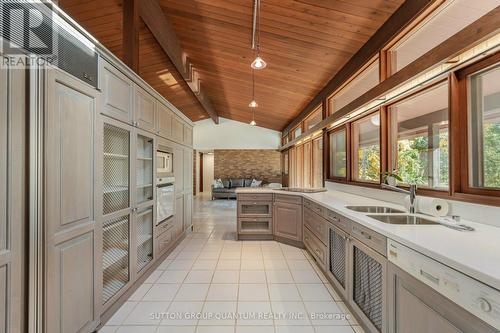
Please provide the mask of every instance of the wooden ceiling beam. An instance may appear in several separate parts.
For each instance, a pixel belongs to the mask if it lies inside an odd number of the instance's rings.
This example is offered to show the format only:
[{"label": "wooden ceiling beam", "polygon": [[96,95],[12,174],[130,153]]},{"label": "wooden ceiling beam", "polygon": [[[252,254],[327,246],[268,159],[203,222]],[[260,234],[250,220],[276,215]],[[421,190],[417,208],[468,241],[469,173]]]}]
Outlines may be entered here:
[{"label": "wooden ceiling beam", "polygon": [[173,27],[163,12],[162,8],[157,0],[140,0],[140,5],[139,12],[144,22],[160,45],[184,80],[188,85],[195,96],[204,109],[217,125],[219,122],[219,117],[210,100],[202,88],[198,75],[194,66],[186,56],[182,49]]},{"label": "wooden ceiling beam", "polygon": [[282,132],[285,134],[298,124],[313,110],[346,81],[360,69],[400,32],[418,15],[436,0],[413,0],[409,1],[405,1],[396,11],[344,66],[340,70],[307,105],[297,116],[294,120],[285,127]]},{"label": "wooden ceiling beam", "polygon": [[131,68],[134,72],[138,73],[139,65],[139,26],[140,22],[139,9],[139,0],[123,0],[123,60],[125,64]]}]

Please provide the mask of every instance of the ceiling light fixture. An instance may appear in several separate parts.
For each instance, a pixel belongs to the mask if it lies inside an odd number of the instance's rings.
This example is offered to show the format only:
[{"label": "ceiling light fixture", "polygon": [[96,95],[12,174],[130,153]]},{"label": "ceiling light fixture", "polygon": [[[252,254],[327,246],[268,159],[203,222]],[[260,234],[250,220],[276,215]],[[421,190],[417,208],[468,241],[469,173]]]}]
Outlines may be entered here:
[{"label": "ceiling light fixture", "polygon": [[256,58],[251,64],[252,69],[259,70],[266,68],[267,64],[260,55],[261,48],[260,41],[260,10],[261,6],[260,4],[260,0],[254,0],[253,16],[252,37],[252,49],[256,51]]}]

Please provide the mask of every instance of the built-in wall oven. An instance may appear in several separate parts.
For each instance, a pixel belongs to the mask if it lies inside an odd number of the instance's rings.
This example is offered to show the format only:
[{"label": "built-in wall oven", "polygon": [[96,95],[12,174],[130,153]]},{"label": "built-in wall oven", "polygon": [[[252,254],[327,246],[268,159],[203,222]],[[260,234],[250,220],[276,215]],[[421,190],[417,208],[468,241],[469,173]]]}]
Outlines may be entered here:
[{"label": "built-in wall oven", "polygon": [[175,177],[157,177],[157,213],[156,226],[164,222],[170,218],[175,214]]}]

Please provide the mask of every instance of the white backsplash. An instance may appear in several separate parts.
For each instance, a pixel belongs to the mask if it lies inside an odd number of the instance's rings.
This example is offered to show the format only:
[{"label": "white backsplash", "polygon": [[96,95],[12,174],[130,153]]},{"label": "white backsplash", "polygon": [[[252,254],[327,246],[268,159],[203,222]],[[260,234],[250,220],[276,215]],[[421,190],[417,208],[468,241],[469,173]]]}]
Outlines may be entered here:
[{"label": "white backsplash", "polygon": [[[500,207],[489,206],[451,200],[446,200],[449,204],[450,208],[449,215],[459,215],[462,219],[494,226],[500,227]],[[388,202],[404,206],[404,199],[406,195],[404,194],[388,190],[383,190],[353,185],[330,182],[326,181],[325,185],[328,190],[332,190],[341,191],[353,194]]]}]

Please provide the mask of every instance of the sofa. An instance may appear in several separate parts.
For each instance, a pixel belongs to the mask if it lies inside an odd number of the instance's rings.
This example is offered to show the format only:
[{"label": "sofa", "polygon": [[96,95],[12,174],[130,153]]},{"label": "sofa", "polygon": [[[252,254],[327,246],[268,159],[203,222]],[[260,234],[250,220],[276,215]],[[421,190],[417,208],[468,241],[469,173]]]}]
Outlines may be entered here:
[{"label": "sofa", "polygon": [[212,200],[217,199],[236,199],[236,189],[243,187],[251,187],[253,179],[230,178],[232,179],[223,179],[222,182],[224,186],[223,188],[216,188],[212,184]]}]

